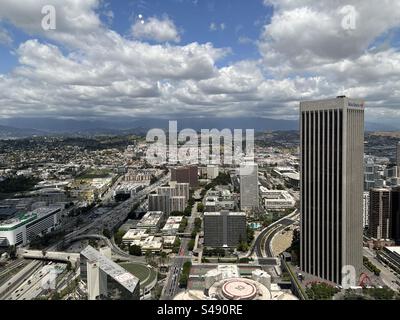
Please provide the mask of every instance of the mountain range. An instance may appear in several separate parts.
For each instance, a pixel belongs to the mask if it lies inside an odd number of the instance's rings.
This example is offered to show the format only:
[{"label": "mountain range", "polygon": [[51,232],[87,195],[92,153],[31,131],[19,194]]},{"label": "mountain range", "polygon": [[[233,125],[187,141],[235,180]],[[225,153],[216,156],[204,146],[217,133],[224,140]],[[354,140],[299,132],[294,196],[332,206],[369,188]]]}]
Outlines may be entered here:
[{"label": "mountain range", "polygon": [[[149,129],[154,128],[168,129],[169,124],[169,120],[177,120],[178,130],[189,128],[199,131],[201,129],[217,129],[221,130],[225,128],[230,129],[253,129],[258,132],[265,131],[283,131],[298,130],[299,124],[297,120],[281,120],[266,118],[244,117],[240,118],[193,118],[171,119],[141,118],[133,118],[123,119],[119,118],[107,119],[85,120],[52,118],[14,118],[0,119],[0,138],[20,138],[33,136],[56,135],[77,135],[82,134],[86,135],[107,134],[111,135],[126,134],[146,134]],[[366,131],[396,131],[400,129],[398,125],[392,125],[372,123],[366,122]]]}]

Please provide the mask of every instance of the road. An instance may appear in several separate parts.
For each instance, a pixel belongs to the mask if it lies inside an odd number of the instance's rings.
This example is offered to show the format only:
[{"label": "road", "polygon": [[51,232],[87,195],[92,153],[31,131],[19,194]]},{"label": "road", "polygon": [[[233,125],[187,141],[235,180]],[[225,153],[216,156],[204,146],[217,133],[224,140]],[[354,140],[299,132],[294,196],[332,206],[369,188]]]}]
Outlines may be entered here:
[{"label": "road", "polygon": [[[174,296],[178,293],[179,289],[179,280],[183,266],[186,261],[191,261],[192,256],[187,249],[188,242],[192,239],[185,238],[181,238],[181,244],[180,249],[177,255],[173,258],[168,277],[163,292],[162,300],[172,300]],[[199,216],[199,214],[197,211],[197,203],[195,203],[193,207],[191,216],[188,219],[188,224],[186,228],[185,233],[191,233],[193,229],[195,218]]]},{"label": "road", "polygon": [[[47,251],[53,251],[55,250],[66,241],[70,240],[77,237],[82,234],[88,234],[93,229],[101,232],[104,227],[110,230],[125,221],[133,207],[137,203],[139,203],[145,199],[147,195],[163,184],[165,184],[169,179],[169,174],[160,179],[155,183],[142,190],[136,195],[111,210],[107,213],[101,216],[96,218],[92,221],[84,224],[68,234],[60,241],[45,249]],[[22,285],[24,285],[24,282],[35,273],[42,264],[42,261],[32,261],[20,271],[4,284],[0,288],[0,299],[7,299],[10,295],[15,298],[16,297],[11,295]],[[124,252],[125,257],[133,258]],[[113,250],[116,251],[115,246],[112,246]],[[122,249],[118,254],[122,255]]]},{"label": "road", "polygon": [[248,255],[251,256],[254,252],[258,258],[271,258],[275,256],[271,249],[271,242],[274,236],[281,231],[287,227],[295,223],[298,215],[297,210],[294,211],[294,212],[278,220],[262,230],[258,235]]},{"label": "road", "polygon": [[400,286],[396,284],[396,281],[400,281],[400,279],[395,276],[391,270],[391,269],[382,264],[376,257],[376,255],[374,251],[366,247],[363,247],[363,255],[369,259],[373,264],[381,270],[380,276],[379,277],[383,284],[387,286],[391,289],[397,292],[398,291],[400,290]]}]

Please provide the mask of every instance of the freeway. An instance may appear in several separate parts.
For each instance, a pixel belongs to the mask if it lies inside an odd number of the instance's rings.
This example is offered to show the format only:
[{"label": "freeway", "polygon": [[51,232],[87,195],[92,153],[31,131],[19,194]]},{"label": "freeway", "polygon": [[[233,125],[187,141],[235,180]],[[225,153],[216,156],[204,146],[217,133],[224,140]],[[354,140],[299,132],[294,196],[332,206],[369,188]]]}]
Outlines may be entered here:
[{"label": "freeway", "polygon": [[[126,220],[134,205],[144,200],[148,194],[152,192],[157,188],[168,181],[170,176],[168,174],[163,177],[153,184],[142,190],[134,196],[111,210],[106,214],[96,218],[92,221],[84,224],[68,234],[60,241],[45,249],[47,251],[55,250],[64,243],[83,234],[88,234],[93,229],[100,231],[105,227],[111,230]],[[36,272],[43,263],[40,261],[32,261],[8,281],[0,287],[0,299],[6,299],[16,291],[21,285],[25,286],[24,282]],[[122,257],[129,258],[133,258],[126,253],[122,253],[122,251],[114,245],[110,246],[114,252]]]},{"label": "freeway", "polygon": [[0,287],[0,299],[6,299],[9,293],[14,291],[16,289],[41,266],[42,262],[37,261],[33,261],[26,266]]},{"label": "freeway", "polygon": [[269,258],[276,257],[272,251],[271,246],[271,242],[274,236],[281,231],[287,227],[295,223],[298,215],[297,208],[294,212],[282,218],[265,228],[260,232],[255,240],[254,244],[249,251],[248,256],[250,256],[255,253],[258,258]]},{"label": "freeway", "polygon": [[166,175],[155,183],[147,187],[139,192],[134,196],[119,205],[111,210],[107,213],[96,218],[92,221],[82,226],[65,236],[65,242],[80,235],[84,233],[86,234],[93,229],[101,232],[103,228],[108,228],[106,229],[112,230],[126,220],[134,205],[138,204],[146,198],[148,194],[152,192],[160,186],[166,183],[169,179],[169,175]]}]

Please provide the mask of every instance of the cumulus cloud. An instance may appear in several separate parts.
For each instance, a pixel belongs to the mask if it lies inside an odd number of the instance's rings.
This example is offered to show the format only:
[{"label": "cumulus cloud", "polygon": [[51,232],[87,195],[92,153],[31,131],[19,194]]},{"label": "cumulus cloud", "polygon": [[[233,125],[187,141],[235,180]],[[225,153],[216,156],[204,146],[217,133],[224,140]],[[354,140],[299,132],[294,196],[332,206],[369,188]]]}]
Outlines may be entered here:
[{"label": "cumulus cloud", "polygon": [[[197,43],[179,44],[180,36],[173,21],[166,17],[147,19],[144,24],[135,22],[132,28],[133,38],[124,37],[102,23],[97,12],[104,12],[99,1],[50,0],[26,0],[23,4],[17,1],[3,0],[0,21],[6,21],[31,35],[31,39],[19,44],[15,51],[19,64],[10,73],[0,75],[0,116],[66,116],[70,117],[129,116],[175,117],[184,116],[250,116],[298,119],[298,100],[328,98],[341,94],[365,98],[369,107],[367,116],[376,119],[400,117],[400,54],[397,48],[374,46],[375,40],[399,24],[396,16],[398,1],[387,0],[383,2],[334,0],[328,3],[308,0],[269,0],[264,2],[274,7],[274,16],[262,28],[258,46],[261,58],[220,65],[223,58],[230,54],[230,48],[217,48],[211,43]],[[40,5],[51,2],[57,7],[57,29],[49,33],[41,29]],[[341,27],[340,6],[351,3],[357,10],[357,28],[349,33]],[[221,24],[215,24],[215,29],[222,29]]]},{"label": "cumulus cloud", "polygon": [[[377,37],[394,27],[399,25],[400,2],[396,0],[387,0],[383,2],[379,2],[372,0],[336,0],[327,2],[304,0],[286,0],[282,1],[272,0],[264,0],[265,4],[274,6],[275,12],[270,24],[264,26],[259,45],[260,50],[266,61],[271,64],[280,65],[281,72],[334,62],[341,59],[350,59],[359,57]],[[344,28],[342,22],[347,14],[342,9],[349,6],[354,7],[354,16],[355,26],[354,30],[348,30]]]},{"label": "cumulus cloud", "polygon": [[171,41],[176,43],[180,43],[180,36],[178,31],[173,21],[166,16],[161,19],[155,17],[151,17],[146,20],[137,20],[132,27],[132,33],[134,37],[138,39],[153,40],[157,42],[162,42]]},{"label": "cumulus cloud", "polygon": [[7,30],[3,29],[0,26],[0,44],[6,45],[7,46],[11,45],[11,44],[13,41]]}]

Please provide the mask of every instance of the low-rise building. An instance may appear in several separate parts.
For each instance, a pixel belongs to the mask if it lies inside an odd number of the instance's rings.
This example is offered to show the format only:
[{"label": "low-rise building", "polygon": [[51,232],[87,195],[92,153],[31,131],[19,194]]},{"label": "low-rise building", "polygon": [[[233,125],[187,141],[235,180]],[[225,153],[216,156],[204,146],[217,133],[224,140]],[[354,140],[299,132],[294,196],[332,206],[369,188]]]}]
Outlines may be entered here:
[{"label": "low-rise building", "polygon": [[260,190],[260,194],[263,200],[264,205],[265,209],[270,210],[282,210],[294,207],[296,202],[295,203],[295,199],[291,196],[289,192],[284,190],[269,190],[261,185]]},{"label": "low-rise building", "polygon": [[165,226],[162,229],[162,234],[165,235],[175,235],[178,231],[183,218],[182,216],[170,216],[166,222]]},{"label": "low-rise building", "polygon": [[139,222],[137,225],[137,229],[151,230],[153,232],[157,232],[160,228],[163,223],[164,223],[165,219],[164,220],[165,214],[161,211],[148,211]]}]

